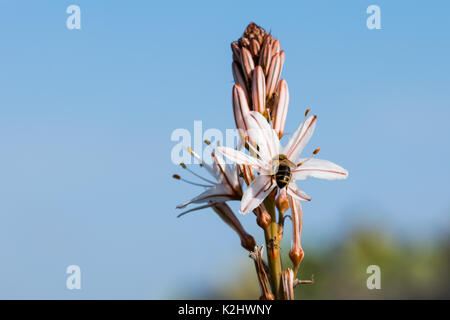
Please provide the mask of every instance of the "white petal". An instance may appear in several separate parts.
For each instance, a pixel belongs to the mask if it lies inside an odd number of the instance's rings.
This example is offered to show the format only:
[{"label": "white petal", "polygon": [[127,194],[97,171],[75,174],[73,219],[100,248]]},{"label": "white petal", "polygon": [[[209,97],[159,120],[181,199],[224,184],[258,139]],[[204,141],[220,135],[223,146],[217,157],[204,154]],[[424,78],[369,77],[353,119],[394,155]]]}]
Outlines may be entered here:
[{"label": "white petal", "polygon": [[181,213],[177,216],[178,218],[188,213],[199,210],[206,208],[212,207],[213,206],[217,203],[213,202],[212,203],[208,203],[208,204],[196,207],[188,210]]},{"label": "white petal", "polygon": [[244,153],[245,152],[238,151],[234,149],[226,147],[218,147],[217,150],[223,154],[226,157],[232,161],[238,164],[244,164],[249,165],[256,168],[257,170],[262,167],[264,167],[263,163],[259,160]]},{"label": "white petal", "polygon": [[240,213],[245,214],[250,212],[263,202],[263,201],[270,193],[276,186],[275,181],[272,181],[272,177],[267,175],[260,175],[256,177],[244,193],[241,202]]},{"label": "white petal", "polygon": [[305,120],[299,127],[290,140],[284,149],[283,152],[291,161],[296,162],[304,148],[309,141],[314,131],[316,123],[317,116],[314,115]]},{"label": "white petal", "polygon": [[233,200],[233,193],[231,189],[224,185],[216,185],[216,186],[209,188],[198,196],[177,206],[177,208],[183,208],[192,203],[200,203],[210,201],[222,201]]},{"label": "white petal", "polygon": [[292,171],[293,177],[296,180],[303,180],[312,177],[331,180],[346,179],[348,175],[348,171],[345,169],[329,161],[321,159],[313,158],[306,160],[303,164]]},{"label": "white petal", "polygon": [[224,183],[229,185],[232,189],[236,191],[236,193],[240,193],[240,189],[239,178],[236,166],[232,166],[225,163],[225,161],[222,156],[218,153],[213,153],[212,155],[214,162],[215,166],[219,172],[220,176],[219,183]]},{"label": "white petal", "polygon": [[305,192],[299,189],[297,185],[293,182],[291,182],[287,187],[287,191],[288,195],[292,196],[292,197],[301,201],[310,201],[311,199]]},{"label": "white petal", "polygon": [[257,140],[256,141],[259,147],[261,154],[264,158],[263,161],[269,162],[273,161],[271,160],[280,153],[281,147],[277,133],[275,131],[267,121],[265,117],[260,113],[255,111],[251,111],[248,116],[249,117],[248,121],[250,128],[254,134],[251,136],[255,136]]}]

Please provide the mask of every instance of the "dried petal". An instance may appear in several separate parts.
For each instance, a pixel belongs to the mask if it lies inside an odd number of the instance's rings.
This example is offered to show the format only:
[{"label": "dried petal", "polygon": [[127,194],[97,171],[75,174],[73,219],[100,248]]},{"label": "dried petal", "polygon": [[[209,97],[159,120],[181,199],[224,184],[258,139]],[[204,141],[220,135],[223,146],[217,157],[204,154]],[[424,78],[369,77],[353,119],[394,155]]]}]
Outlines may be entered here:
[{"label": "dried petal", "polygon": [[294,273],[292,269],[288,268],[282,273],[283,291],[285,300],[294,300],[294,290],[293,292],[294,286]]}]

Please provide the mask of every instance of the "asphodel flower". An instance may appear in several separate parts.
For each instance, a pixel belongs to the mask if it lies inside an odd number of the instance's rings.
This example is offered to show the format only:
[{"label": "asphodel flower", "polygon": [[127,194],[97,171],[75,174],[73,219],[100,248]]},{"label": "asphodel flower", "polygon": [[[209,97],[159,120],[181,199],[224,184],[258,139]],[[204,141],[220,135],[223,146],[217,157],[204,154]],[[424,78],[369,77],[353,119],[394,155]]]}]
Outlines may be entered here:
[{"label": "asphodel flower", "polygon": [[[281,146],[278,135],[261,113],[253,111],[249,113],[247,120],[250,128],[258,139],[256,148],[250,142],[251,156],[244,152],[225,147],[218,147],[219,152],[237,164],[249,166],[256,170],[259,174],[245,191],[242,198],[240,209],[241,213],[246,214],[259,206],[275,187],[285,188],[288,195],[300,201],[308,201],[312,199],[296,185],[295,180],[302,180],[312,177],[331,180],[344,179],[348,176],[347,170],[327,160],[317,159],[313,156],[308,158],[300,158],[301,153],[313,134],[316,124],[317,116],[311,116],[302,123],[284,148]],[[291,177],[287,184],[281,185],[276,176],[282,160],[290,169]],[[316,149],[315,155],[319,149]]]},{"label": "asphodel flower", "polygon": [[222,157],[214,152],[212,153],[213,165],[211,166],[206,163],[190,148],[188,148],[189,152],[200,162],[201,167],[204,167],[216,181],[203,177],[191,170],[183,163],[180,164],[182,168],[203,181],[203,183],[199,183],[187,180],[176,174],[172,176],[177,180],[181,180],[189,184],[206,188],[206,190],[196,197],[177,206],[178,209],[183,208],[192,203],[207,203],[205,204],[185,211],[178,215],[179,217],[191,212],[211,207],[227,225],[229,225],[238,235],[241,241],[241,246],[250,251],[254,250],[256,243],[253,237],[247,233],[238,219],[231,209],[225,202],[229,200],[240,200],[242,196],[242,189],[236,165],[227,165]]},{"label": "asphodel flower", "polygon": [[198,155],[190,148],[188,148],[189,152],[199,161],[201,166],[206,169],[215,180],[210,179],[202,176],[189,169],[184,163],[180,164],[182,168],[188,171],[198,178],[202,180],[202,183],[199,183],[187,180],[178,175],[173,175],[174,178],[197,186],[204,187],[206,190],[201,193],[197,196],[177,206],[178,209],[184,208],[191,203],[207,203],[207,204],[191,209],[180,214],[181,215],[197,210],[213,206],[215,203],[228,201],[231,200],[240,200],[242,196],[242,188],[238,170],[236,165],[232,165],[226,164],[223,158],[218,154],[213,151],[212,156],[213,162],[212,166],[204,162],[202,158]]}]

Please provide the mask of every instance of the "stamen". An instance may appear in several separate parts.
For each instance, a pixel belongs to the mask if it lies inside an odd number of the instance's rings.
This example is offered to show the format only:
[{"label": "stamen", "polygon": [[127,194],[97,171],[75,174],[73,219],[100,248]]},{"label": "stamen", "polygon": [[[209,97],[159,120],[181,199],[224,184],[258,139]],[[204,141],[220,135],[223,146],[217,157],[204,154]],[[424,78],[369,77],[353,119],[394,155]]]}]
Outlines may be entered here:
[{"label": "stamen", "polygon": [[211,143],[209,140],[205,139],[204,142],[205,144],[210,145]]},{"label": "stamen", "polygon": [[215,205],[215,203],[208,203],[208,204],[193,208],[189,210],[183,212],[178,215],[177,218],[178,218],[188,213],[199,210],[206,208],[211,207]]},{"label": "stamen", "polygon": [[320,150],[320,148],[317,148],[313,151],[313,155],[302,162],[298,163],[297,166],[298,167],[302,165],[310,160],[314,158],[315,154],[316,156],[317,154]]},{"label": "stamen", "polygon": [[180,177],[180,179],[178,179],[189,184],[198,186],[208,188],[214,187],[215,186],[211,185],[202,184],[190,181]]},{"label": "stamen", "polygon": [[190,169],[182,162],[179,164],[183,167],[182,168],[186,170],[195,176],[201,179],[206,182],[210,183],[214,185],[216,185],[216,183],[208,179],[201,176]]},{"label": "stamen", "polygon": [[179,180],[182,178],[177,174],[173,174],[172,178],[173,177],[175,179]]}]

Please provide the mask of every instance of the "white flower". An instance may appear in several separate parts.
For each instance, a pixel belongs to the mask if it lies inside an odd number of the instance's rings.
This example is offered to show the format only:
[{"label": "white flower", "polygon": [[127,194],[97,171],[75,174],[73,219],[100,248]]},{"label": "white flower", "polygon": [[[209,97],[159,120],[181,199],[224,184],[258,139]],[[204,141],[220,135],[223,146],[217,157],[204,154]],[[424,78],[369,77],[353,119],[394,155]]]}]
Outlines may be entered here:
[{"label": "white flower", "polygon": [[182,178],[178,175],[173,175],[174,178],[181,180],[190,184],[200,186],[207,189],[199,195],[177,206],[178,209],[183,208],[192,203],[208,203],[202,206],[191,209],[180,214],[179,216],[197,210],[213,206],[218,203],[224,202],[230,200],[240,200],[242,196],[242,188],[238,170],[236,165],[231,166],[225,163],[224,159],[219,155],[221,154],[212,153],[213,165],[211,166],[206,163],[190,148],[188,148],[189,152],[196,158],[199,160],[201,166],[207,169],[208,172],[215,178],[216,182],[210,179],[205,178],[192,171],[183,163],[180,164],[183,168],[202,180],[208,184],[202,184],[189,181]]},{"label": "white flower", "polygon": [[317,159],[313,157],[307,158],[299,158],[301,153],[313,134],[316,123],[317,116],[312,116],[306,119],[299,127],[288,143],[284,148],[281,145],[277,134],[267,121],[265,117],[258,112],[254,111],[249,113],[247,121],[249,125],[250,129],[254,131],[252,136],[258,137],[257,148],[251,146],[251,143],[248,144],[252,152],[256,156],[251,156],[243,152],[225,147],[218,147],[219,151],[235,163],[248,165],[255,169],[259,174],[246,190],[244,193],[241,201],[240,212],[245,214],[258,207],[277,185],[275,175],[278,170],[280,155],[286,157],[291,171],[291,180],[285,187],[288,195],[296,199],[303,201],[308,201],[312,199],[303,191],[301,191],[293,180],[303,180],[310,177],[332,180],[339,179],[345,179],[348,175],[347,170],[327,160]]}]

